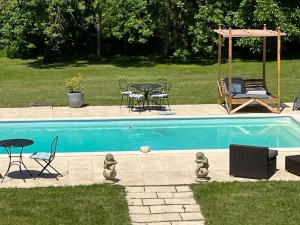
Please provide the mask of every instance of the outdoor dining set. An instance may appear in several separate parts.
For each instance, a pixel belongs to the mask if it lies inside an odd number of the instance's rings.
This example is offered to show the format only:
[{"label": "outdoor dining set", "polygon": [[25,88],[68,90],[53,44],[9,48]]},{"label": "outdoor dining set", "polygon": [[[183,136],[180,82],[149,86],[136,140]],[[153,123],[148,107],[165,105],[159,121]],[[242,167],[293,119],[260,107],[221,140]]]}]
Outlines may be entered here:
[{"label": "outdoor dining set", "polygon": [[9,161],[7,170],[3,176],[0,172],[1,184],[7,176],[12,166],[16,166],[19,168],[20,174],[25,183],[25,176],[24,172],[21,167],[23,167],[30,177],[35,178],[40,177],[46,170],[49,174],[53,174],[48,170],[48,167],[52,168],[56,173],[55,178],[58,180],[57,176],[64,176],[56,170],[51,164],[55,157],[57,143],[59,138],[56,136],[52,141],[51,145],[50,152],[36,152],[30,155],[29,158],[34,160],[43,168],[39,172],[37,176],[33,176],[32,172],[28,170],[23,160],[23,152],[24,148],[33,145],[34,141],[30,139],[8,139],[0,141],[0,147],[5,149],[8,155]]},{"label": "outdoor dining set", "polygon": [[154,83],[129,83],[123,78],[119,80],[119,84],[121,99],[120,107],[122,107],[124,99],[128,100],[127,101],[127,106],[131,111],[135,108],[139,107],[141,109],[146,110],[146,106],[150,111],[152,106],[156,108],[161,110],[166,108],[166,105],[170,110],[169,101],[169,95],[172,85],[171,81],[164,79],[159,79]]}]

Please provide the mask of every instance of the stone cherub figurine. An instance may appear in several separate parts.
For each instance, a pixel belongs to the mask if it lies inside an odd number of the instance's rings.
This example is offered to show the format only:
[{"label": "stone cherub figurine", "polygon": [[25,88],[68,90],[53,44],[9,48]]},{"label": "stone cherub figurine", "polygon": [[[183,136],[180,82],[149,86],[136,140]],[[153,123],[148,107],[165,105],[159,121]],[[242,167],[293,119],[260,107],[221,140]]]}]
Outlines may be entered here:
[{"label": "stone cherub figurine", "polygon": [[202,152],[198,152],[196,155],[196,159],[195,161],[197,164],[195,171],[195,173],[197,177],[195,181],[198,182],[206,182],[210,179],[207,176],[209,172],[208,167],[209,169],[209,165],[208,160]]},{"label": "stone cherub figurine", "polygon": [[114,158],[112,154],[111,155],[110,153],[105,156],[104,165],[103,175],[105,178],[105,183],[112,183],[116,182],[116,180],[115,178],[117,173],[115,168],[117,163],[117,162]]}]

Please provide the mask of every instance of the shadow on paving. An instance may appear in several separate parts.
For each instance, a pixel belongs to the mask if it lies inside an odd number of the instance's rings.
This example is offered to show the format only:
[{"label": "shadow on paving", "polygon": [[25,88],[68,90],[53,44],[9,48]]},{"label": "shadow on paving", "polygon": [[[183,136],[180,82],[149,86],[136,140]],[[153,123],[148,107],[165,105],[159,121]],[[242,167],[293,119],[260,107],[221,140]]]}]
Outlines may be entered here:
[{"label": "shadow on paving", "polygon": [[[265,107],[259,104],[251,104],[253,105],[249,105],[243,108],[236,113],[236,114],[241,113],[268,113],[272,114],[272,112],[270,111]],[[284,109],[289,108],[290,108],[289,106],[283,103],[281,103],[281,113]],[[233,109],[239,106],[239,105],[235,106],[234,105]]]},{"label": "shadow on paving", "polygon": [[27,179],[44,178],[53,178],[58,179],[56,178],[61,177],[57,174],[51,174],[46,172],[41,174],[42,175],[38,176],[40,172],[39,170],[29,170],[29,172],[33,175],[31,176],[26,170],[22,170],[22,172],[18,171],[9,172],[7,175],[7,177],[14,179],[19,179],[23,180],[23,179],[27,180]]}]

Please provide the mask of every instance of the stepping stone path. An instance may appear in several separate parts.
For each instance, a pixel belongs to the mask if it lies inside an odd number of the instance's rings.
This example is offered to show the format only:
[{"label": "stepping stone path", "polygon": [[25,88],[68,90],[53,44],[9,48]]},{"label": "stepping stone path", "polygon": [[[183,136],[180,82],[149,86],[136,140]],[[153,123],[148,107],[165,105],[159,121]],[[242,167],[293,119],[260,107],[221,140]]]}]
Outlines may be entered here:
[{"label": "stepping stone path", "polygon": [[132,187],[126,186],[126,197],[129,207],[129,212],[132,224],[133,225],[204,225],[205,221],[199,206],[194,199],[193,194],[189,186],[138,186]]}]

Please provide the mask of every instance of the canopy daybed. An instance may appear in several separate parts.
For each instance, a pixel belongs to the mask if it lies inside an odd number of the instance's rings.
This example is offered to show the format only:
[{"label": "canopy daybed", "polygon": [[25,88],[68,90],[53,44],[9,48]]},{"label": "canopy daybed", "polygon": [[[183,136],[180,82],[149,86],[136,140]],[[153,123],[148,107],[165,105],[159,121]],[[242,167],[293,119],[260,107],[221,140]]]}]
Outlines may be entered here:
[{"label": "canopy daybed", "polygon": [[[281,40],[281,36],[285,36],[286,34],[279,31],[267,30],[265,25],[263,29],[220,29],[214,30],[218,35],[218,76],[217,80],[218,84],[218,100],[219,104],[224,104],[229,114],[235,113],[246,106],[255,103],[262,105],[272,112],[280,113],[280,62]],[[256,38],[261,36],[263,39],[263,63],[262,78],[254,79],[245,79],[234,77],[232,77],[232,38]],[[266,81],[266,37],[277,37],[277,97],[268,92]],[[229,42],[228,51],[228,73],[226,78],[222,78],[221,65],[222,38],[228,38]],[[237,106],[233,110],[233,105]]]}]

